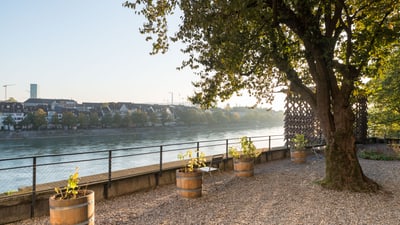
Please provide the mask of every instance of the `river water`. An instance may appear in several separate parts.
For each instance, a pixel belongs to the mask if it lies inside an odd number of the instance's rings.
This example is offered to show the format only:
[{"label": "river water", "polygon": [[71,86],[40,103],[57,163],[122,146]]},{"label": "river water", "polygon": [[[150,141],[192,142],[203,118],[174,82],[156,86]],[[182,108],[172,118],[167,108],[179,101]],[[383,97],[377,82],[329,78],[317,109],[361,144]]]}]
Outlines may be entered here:
[{"label": "river water", "polygon": [[[217,127],[169,128],[142,129],[106,134],[73,136],[63,137],[5,140],[0,140],[0,179],[2,183],[0,187],[0,193],[15,190],[21,187],[32,185],[33,171],[31,166],[33,162],[33,157],[36,156],[36,183],[38,184],[66,179],[73,172],[75,167],[79,167],[81,176],[91,175],[108,172],[108,150],[112,150],[112,171],[160,163],[160,146],[163,146],[162,162],[177,161],[177,153],[196,148],[196,142],[200,142],[200,150],[206,153],[206,155],[221,153],[225,152],[224,144],[226,139],[237,139],[243,136],[249,137],[283,135],[284,131],[283,126],[253,126],[251,127]],[[281,136],[270,143],[272,147],[285,145]],[[269,147],[267,142],[255,142],[256,147]],[[52,156],[51,155],[68,154],[73,155]],[[3,160],[13,158],[16,160]],[[209,140],[220,140],[215,142]],[[4,169],[10,167],[14,169]],[[84,152],[92,152],[87,154]]]}]

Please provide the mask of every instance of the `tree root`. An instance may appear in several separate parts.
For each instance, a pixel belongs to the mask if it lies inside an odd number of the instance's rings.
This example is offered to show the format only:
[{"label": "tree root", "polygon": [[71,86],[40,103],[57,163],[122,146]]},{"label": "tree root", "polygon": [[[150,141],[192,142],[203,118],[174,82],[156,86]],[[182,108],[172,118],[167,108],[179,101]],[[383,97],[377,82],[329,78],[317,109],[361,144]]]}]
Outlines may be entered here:
[{"label": "tree root", "polygon": [[369,178],[365,176],[363,177],[365,178],[361,181],[347,182],[330,180],[326,178],[316,182],[316,183],[320,185],[324,188],[332,190],[345,191],[357,192],[366,193],[377,193],[380,189],[381,191],[381,186],[377,183]]}]

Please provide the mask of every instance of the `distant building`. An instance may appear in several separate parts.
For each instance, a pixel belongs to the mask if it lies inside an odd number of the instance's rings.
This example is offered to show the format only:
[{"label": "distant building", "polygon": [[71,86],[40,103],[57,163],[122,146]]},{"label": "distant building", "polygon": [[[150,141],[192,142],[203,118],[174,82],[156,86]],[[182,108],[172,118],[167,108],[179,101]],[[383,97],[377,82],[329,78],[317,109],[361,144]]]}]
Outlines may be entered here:
[{"label": "distant building", "polygon": [[[0,101],[0,130],[12,130],[20,128],[21,126],[9,126],[9,117],[6,123],[2,122],[10,116],[16,125],[22,122],[26,115],[36,112],[38,109],[42,109],[47,115],[47,120],[50,124],[56,115],[61,122],[64,112],[72,112],[77,117],[81,114],[89,115],[92,113],[96,113],[99,119],[109,115],[113,116],[118,114],[122,117],[131,116],[133,112],[145,112],[149,117],[144,126],[176,126],[178,117],[176,113],[177,110],[184,111],[190,107],[182,106],[143,104],[138,104],[126,102],[89,103],[78,104],[75,100],[69,99],[44,99],[35,97],[37,98],[29,98],[24,102]],[[35,95],[37,90],[37,84],[31,84],[31,95]]]},{"label": "distant building", "polygon": [[62,114],[62,112],[69,111],[74,111],[75,114],[76,113],[78,104],[75,100],[61,99],[53,99],[29,98],[23,103],[25,111],[26,112],[33,112],[39,109],[40,108],[44,110],[47,113],[54,111],[60,114]]},{"label": "distant building", "polygon": [[14,130],[14,124],[9,127],[3,124],[3,122],[8,116],[12,116],[11,117],[16,124],[20,123],[24,118],[24,108],[22,103],[14,102],[9,102],[3,101],[5,102],[0,102],[0,130],[5,130],[3,129],[10,130]]},{"label": "distant building", "polygon": [[30,98],[36,99],[37,97],[38,88],[37,84],[30,84]]}]

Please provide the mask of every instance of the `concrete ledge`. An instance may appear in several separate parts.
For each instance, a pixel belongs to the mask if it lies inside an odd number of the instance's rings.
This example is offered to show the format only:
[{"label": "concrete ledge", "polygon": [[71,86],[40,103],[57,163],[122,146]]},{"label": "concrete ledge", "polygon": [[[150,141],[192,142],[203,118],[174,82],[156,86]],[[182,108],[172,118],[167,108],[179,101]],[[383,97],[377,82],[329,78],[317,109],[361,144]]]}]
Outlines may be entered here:
[{"label": "concrete ledge", "polygon": [[[162,185],[172,184],[176,183],[175,170],[182,167],[182,161],[178,161],[163,164],[163,168],[160,174],[159,165],[153,165],[142,167],[112,172],[111,183],[108,179],[108,174],[100,174],[81,178],[81,188],[85,188],[95,191],[95,201],[132,193],[145,190],[149,190]],[[49,197],[54,194],[54,187],[65,186],[65,180],[56,182],[43,184],[37,186],[35,195],[30,191],[32,187],[27,187],[17,192],[7,196],[0,196],[0,224],[14,222],[38,216],[49,215]],[[290,157],[289,149],[281,147],[282,148],[274,148],[268,151],[268,149],[262,149],[262,153],[256,161],[256,163],[266,163],[269,161],[278,160]],[[221,169],[228,170],[233,170],[233,162],[232,158],[225,158]]]}]

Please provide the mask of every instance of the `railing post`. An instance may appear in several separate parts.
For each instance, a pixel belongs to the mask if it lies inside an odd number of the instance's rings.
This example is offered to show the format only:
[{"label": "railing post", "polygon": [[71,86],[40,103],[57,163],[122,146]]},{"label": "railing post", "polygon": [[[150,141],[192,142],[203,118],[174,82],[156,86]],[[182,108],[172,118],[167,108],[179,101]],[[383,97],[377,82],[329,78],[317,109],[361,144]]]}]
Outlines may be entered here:
[{"label": "railing post", "polygon": [[228,145],[229,139],[226,139],[226,159],[228,159],[229,155],[229,143]]},{"label": "railing post", "polygon": [[162,176],[162,171],[163,157],[163,147],[161,144],[160,149],[160,169],[159,176]]},{"label": "railing post", "polygon": [[112,187],[111,186],[112,172],[112,150],[109,150],[108,155],[108,188]]},{"label": "railing post", "polygon": [[269,152],[271,149],[271,136],[269,136],[268,147]]},{"label": "railing post", "polygon": [[163,176],[162,175],[163,167],[162,168],[163,162],[163,147],[161,144],[159,154],[160,154],[159,159],[159,172],[154,174],[155,176],[155,182],[156,184],[154,185],[158,186],[159,184],[159,177]]},{"label": "railing post", "polygon": [[111,187],[112,179],[112,150],[109,150],[108,153],[108,177],[107,182],[108,183],[104,184],[103,191],[103,195],[105,199],[108,199],[109,195],[109,188]]},{"label": "railing post", "polygon": [[33,157],[32,170],[32,194],[31,211],[31,218],[35,217],[34,216],[34,211],[36,199],[36,157]]},{"label": "railing post", "polygon": [[197,154],[197,158],[199,158],[199,156],[200,144],[201,143],[197,142],[197,152],[196,150]]}]

